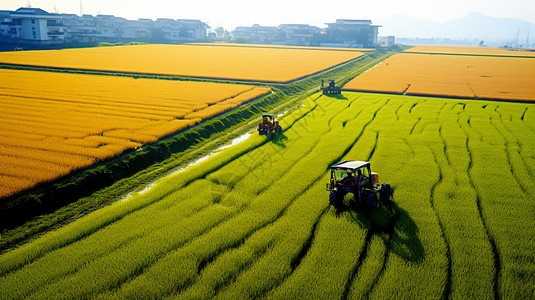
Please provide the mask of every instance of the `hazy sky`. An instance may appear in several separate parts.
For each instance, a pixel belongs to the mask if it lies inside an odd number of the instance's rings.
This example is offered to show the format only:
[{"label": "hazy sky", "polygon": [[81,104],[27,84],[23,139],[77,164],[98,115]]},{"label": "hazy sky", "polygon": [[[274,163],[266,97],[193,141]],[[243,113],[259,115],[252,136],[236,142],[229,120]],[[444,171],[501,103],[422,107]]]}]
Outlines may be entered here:
[{"label": "hazy sky", "polygon": [[[221,25],[231,30],[236,26],[249,26],[255,23],[262,25],[277,25],[287,23],[302,23],[324,27],[324,22],[333,22],[336,18],[359,19],[365,18],[375,20],[388,16],[399,14],[414,18],[444,22],[464,17],[469,12],[476,11],[492,17],[515,18],[535,23],[535,0],[382,0],[378,1],[362,0],[251,0],[192,0],[188,1],[158,0],[145,1],[139,0],[82,0],[82,7],[83,13],[95,15],[100,14],[111,14],[129,19],[146,18],[188,18],[199,19],[207,23],[213,28]],[[13,10],[25,6],[29,3],[33,7],[38,7],[50,12],[71,13],[80,14],[80,0],[0,0],[0,10]]]}]

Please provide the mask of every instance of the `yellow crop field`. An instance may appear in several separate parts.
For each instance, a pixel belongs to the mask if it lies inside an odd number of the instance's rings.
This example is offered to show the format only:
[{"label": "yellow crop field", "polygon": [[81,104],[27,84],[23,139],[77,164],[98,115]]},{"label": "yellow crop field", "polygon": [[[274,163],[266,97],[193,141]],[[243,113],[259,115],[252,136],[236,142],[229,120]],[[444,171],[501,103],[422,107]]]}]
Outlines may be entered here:
[{"label": "yellow crop field", "polygon": [[196,124],[201,121],[270,92],[270,88],[233,84],[223,84],[202,82],[137,79],[122,77],[8,70],[0,69],[0,198],[33,186],[38,183],[54,179],[101,160],[115,156],[128,149],[135,148]]},{"label": "yellow crop field", "polygon": [[134,45],[136,46],[105,47],[40,51],[6,52],[0,54],[0,63],[91,70],[173,75],[180,76],[271,82],[287,82],[307,76],[362,56],[363,52],[272,48],[236,47],[215,46],[211,47],[195,45]]},{"label": "yellow crop field", "polygon": [[428,95],[452,97],[535,101],[535,59],[511,57],[473,56],[443,55],[415,54],[403,53],[391,57],[367,72],[355,78],[344,86],[344,90],[384,92],[412,95]]},{"label": "yellow crop field", "polygon": [[512,49],[489,47],[467,46],[417,46],[404,51],[406,52],[417,53],[453,54],[480,55],[497,56],[520,56],[535,57],[535,51],[519,51]]}]

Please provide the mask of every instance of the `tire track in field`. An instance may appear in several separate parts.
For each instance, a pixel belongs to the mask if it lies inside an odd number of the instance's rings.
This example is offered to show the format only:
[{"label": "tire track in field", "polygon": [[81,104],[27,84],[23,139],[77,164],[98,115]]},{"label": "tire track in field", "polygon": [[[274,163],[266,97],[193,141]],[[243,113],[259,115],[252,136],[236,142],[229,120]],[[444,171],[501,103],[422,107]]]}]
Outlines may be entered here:
[{"label": "tire track in field", "polygon": [[367,254],[371,240],[374,234],[369,228],[366,233],[365,240],[356,262],[351,271],[345,284],[343,293],[341,299],[348,299],[349,294],[354,281],[355,280],[360,269],[363,264]]},{"label": "tire track in field", "polygon": [[[124,284],[133,280],[137,277],[141,275],[146,270],[163,258],[165,255],[178,250],[186,246],[190,243],[196,239],[203,238],[201,237],[214,229],[233,219],[238,217],[242,212],[246,210],[247,206],[245,206],[236,214],[229,218],[224,220],[208,230],[204,231],[203,233],[191,238],[188,242],[180,244],[180,246],[170,250],[160,256],[149,265],[144,266],[134,274],[132,274],[136,276],[131,276],[124,282],[120,285],[109,289],[119,289]],[[273,223],[281,217],[293,203],[298,197],[294,197],[279,213],[274,219],[258,226],[254,227],[246,236],[242,238],[242,243],[246,240],[255,232],[263,227]],[[305,190],[317,182],[324,175],[321,174],[310,184],[305,188]],[[193,281],[189,282],[185,285],[177,289],[182,290],[195,282],[194,278]],[[227,247],[218,252],[217,256],[226,251],[230,247]],[[293,124],[295,123],[302,118],[298,118]],[[241,244],[239,243],[234,246],[237,247]],[[261,194],[257,194],[258,197]]]},{"label": "tire track in field", "polygon": [[[223,248],[219,252],[215,253],[211,256],[206,259],[202,260],[201,263],[206,260],[212,262],[216,260],[219,256],[228,251],[230,251],[239,247],[246,243],[249,238],[259,230],[272,225],[280,219],[287,211],[301,194],[298,194],[289,201],[287,205],[283,207],[281,211],[270,221],[268,221],[262,225],[258,226],[254,228],[241,239],[237,241],[229,247]],[[316,179],[303,189],[304,192],[315,185],[318,181],[322,179],[323,175],[319,175]],[[198,272],[199,273],[207,266],[206,262],[202,268],[199,265]]]},{"label": "tire track in field", "polygon": [[[149,264],[154,263],[160,259],[168,253],[164,251],[155,255],[150,258],[152,259],[143,264],[138,264],[134,269],[130,271],[130,275],[134,274],[135,276],[139,276],[143,271],[145,269],[145,265]],[[120,278],[116,278],[113,282],[113,286],[106,288],[97,288],[92,290],[93,292],[92,296],[94,296],[104,292],[109,291],[129,281],[129,275],[125,275]],[[172,247],[180,247],[188,244],[193,241],[197,237],[193,236],[183,240]],[[199,231],[201,235],[202,234],[207,233],[220,223],[216,223],[203,229]],[[224,216],[220,222],[224,222],[232,216],[231,214]],[[94,260],[95,261],[98,259],[105,259],[105,255],[111,255],[111,252]],[[126,244],[121,248],[116,249],[117,252],[128,246]],[[192,218],[196,218],[196,214],[189,217]],[[63,280],[69,277],[64,277],[59,280]],[[89,265],[85,264],[81,267],[86,267]],[[132,241],[134,242],[140,239],[139,238]],[[77,273],[73,273],[74,276]]]},{"label": "tire track in field", "polygon": [[[11,297],[16,296],[16,298],[28,298],[32,294],[37,293],[42,290],[47,286],[45,285],[34,285],[35,286],[28,288],[26,285],[27,291],[22,291],[18,290],[14,296],[12,293]],[[47,279],[46,284],[52,284],[57,282],[61,280],[64,276],[68,276],[77,272],[77,271],[84,266],[78,266],[62,274],[59,274],[49,279]],[[118,245],[112,249],[112,251],[121,247],[130,242],[133,239],[128,239],[123,241]],[[89,263],[102,256],[98,256],[87,261]],[[2,291],[5,292],[7,291]]]},{"label": "tire track in field", "polygon": [[438,162],[436,155],[432,148],[428,144],[427,146],[432,154],[433,155],[434,163],[437,167],[439,172],[439,180],[434,183],[431,188],[430,193],[430,204],[436,218],[441,231],[441,236],[444,241],[446,248],[447,267],[446,274],[446,281],[442,296],[443,299],[448,299],[450,298],[452,282],[452,257],[451,253],[450,244],[446,236],[445,232],[444,225],[440,217],[438,212],[435,207],[435,199],[434,194],[437,187],[442,183],[443,179],[443,175],[442,168]]},{"label": "tire track in field", "polygon": [[[367,249],[369,248],[369,244],[371,240],[372,235],[368,229],[363,247],[363,249],[360,253],[357,262],[349,276],[344,292],[344,297],[347,297],[351,284],[348,282],[352,282],[356,276],[358,270],[366,257]],[[284,283],[292,274],[297,268],[300,264],[303,258],[305,258],[309,251],[313,241],[315,235],[316,227],[324,214],[323,212],[314,225],[313,235],[308,237],[312,240],[310,240],[310,246],[305,245],[300,252],[299,264],[295,264],[292,260],[292,272],[286,276],[277,284],[263,294],[264,295],[275,289]],[[360,133],[350,145],[344,152],[341,156],[331,162],[331,166],[334,162],[338,162],[345,158],[348,153],[356,147],[356,144],[360,138],[364,133],[369,125],[374,121],[379,111],[389,103],[390,99],[387,99],[385,103],[375,111],[372,117],[368,122],[364,124]],[[372,157],[376,147],[379,132],[375,132],[376,136],[375,143],[369,156],[368,160]],[[372,104],[380,103],[378,101]],[[357,119],[356,117],[353,119]]]},{"label": "tire track in field", "polygon": [[444,138],[442,130],[443,128],[444,127],[440,126],[438,132],[443,144],[444,144],[444,147],[442,147],[442,154],[445,158],[448,166],[452,166],[451,160],[447,152],[447,145]]},{"label": "tire track in field", "polygon": [[[317,219],[314,224],[311,233],[306,242],[303,246],[298,255],[291,263],[292,273],[300,264],[302,260],[307,254],[309,250],[315,236],[316,228],[319,223],[321,219],[328,210],[329,206],[327,206]],[[334,160],[339,161],[344,157],[355,147],[356,141],[361,137],[364,132],[366,128],[374,119],[380,109],[385,106],[389,102],[387,101],[384,105],[379,108],[374,114],[372,119],[367,123],[363,127],[362,131],[355,140],[355,142],[349,144],[342,155]],[[260,294],[265,295],[283,283],[291,274],[291,272],[277,284],[269,289]],[[323,176],[322,175],[309,185],[307,189],[315,185]],[[283,215],[283,211],[278,218],[266,226],[272,224],[276,221]],[[375,144],[377,143],[378,134],[376,131],[376,137]],[[375,145],[370,156],[371,157],[375,148]],[[329,127],[332,128],[330,124],[333,118],[329,122]],[[335,116],[341,114],[343,110],[341,112],[336,114]],[[377,101],[372,104],[380,103]],[[319,144],[317,142],[316,146]],[[311,153],[312,151],[308,152]]]},{"label": "tire track in field", "polygon": [[[280,280],[272,286],[264,290],[257,292],[257,296],[254,298],[261,298],[266,296],[269,292],[277,287],[283,283],[287,277],[289,277],[300,264],[302,260],[306,255],[311,247],[316,234],[318,225],[325,215],[329,208],[327,205],[320,213],[316,218],[312,226],[312,228],[306,240],[301,249],[298,253],[297,256],[292,259],[290,263],[291,273],[287,275]],[[244,269],[234,275],[233,278],[234,280],[248,270]],[[231,284],[233,280],[229,280],[226,285],[218,290],[215,295],[223,288]],[[257,261],[251,261],[251,268]],[[274,223],[264,226],[263,228],[273,224]]]},{"label": "tire track in field", "polygon": [[[473,180],[472,174],[473,160],[472,153],[469,146],[469,140],[470,136],[466,128],[460,123],[460,118],[457,121],[461,129],[465,132],[466,136],[466,142],[465,146],[469,157],[469,163],[467,167],[467,172],[469,180],[469,184],[476,194],[476,203],[478,214],[484,228],[486,236],[490,244],[493,255],[494,269],[495,269],[493,281],[493,287],[494,299],[500,299],[500,291],[499,282],[501,274],[501,258],[494,239],[489,230],[488,225],[485,218],[483,214],[483,210],[481,204],[481,198],[479,192],[475,187]],[[481,137],[481,136],[470,124],[470,118],[468,118],[467,123],[468,127],[475,132]]]},{"label": "tire track in field", "polygon": [[[372,237],[377,233],[374,229],[370,227],[367,230],[365,241],[356,263],[352,269],[349,275],[348,279],[345,284],[344,290],[342,295],[342,299],[348,299],[349,294],[354,281],[357,277],[357,275],[364,262],[367,257],[368,251],[371,241]],[[373,147],[366,161],[370,161],[374,154],[377,146],[378,136],[379,138],[379,132],[376,131],[376,133]],[[387,247],[385,254],[389,252],[389,248]],[[381,271],[378,277],[382,275]],[[394,227],[393,225],[392,230],[393,232]]]},{"label": "tire track in field", "polygon": [[[220,252],[215,253],[214,258],[210,260],[214,262],[217,257],[225,252],[236,248],[242,245],[255,233],[259,230],[274,223],[282,217],[301,194],[319,181],[323,176],[323,174],[321,174],[310,184],[303,189],[285,205],[279,213],[271,219],[260,223],[256,226],[250,229],[250,231],[244,236],[239,239],[237,243],[230,247],[222,247]],[[167,296],[174,293],[179,293],[195,283],[198,278],[197,277],[185,282],[185,284],[176,286],[174,291],[167,293]],[[226,222],[238,217],[237,215],[224,222]],[[195,238],[196,240],[203,237],[200,235]],[[235,277],[240,276],[237,273]],[[130,278],[131,281],[135,278]],[[182,248],[187,245],[183,245]],[[174,249],[179,250],[180,248]],[[222,223],[218,225],[219,227]],[[146,269],[148,269],[149,265]]]},{"label": "tire track in field", "polygon": [[307,255],[314,240],[316,235],[318,225],[325,214],[328,210],[330,206],[326,206],[321,212],[314,222],[311,230],[303,246],[299,252],[296,257],[293,258],[290,264],[290,266],[292,270],[293,273],[301,263],[303,258]]},{"label": "tire track in field", "polygon": [[[104,251],[98,255],[92,255],[90,259],[83,261],[83,265],[79,265],[75,266],[72,270],[67,271],[62,274],[58,274],[55,276],[48,279],[47,280],[46,284],[49,285],[59,281],[65,277],[69,276],[75,273],[86,265],[90,264],[107,255],[115,251],[117,251],[143,238],[143,234],[136,234],[129,237],[125,240],[120,242],[116,245],[111,245],[109,251]],[[194,208],[190,212],[183,215],[181,219],[186,219],[201,212],[210,207],[209,202]],[[153,226],[150,230],[152,232],[161,230],[170,224],[162,224],[157,226]],[[181,203],[187,202],[185,201],[179,202]],[[42,287],[38,288],[42,290]]]},{"label": "tire track in field", "polygon": [[[241,274],[247,271],[253,266],[256,261],[255,260],[251,260],[246,263],[240,267],[238,268],[237,272],[233,274],[228,278],[226,278],[224,282],[220,284],[217,284],[214,288],[214,294],[212,298],[215,298],[219,293],[222,290],[233,282],[239,274]],[[256,252],[255,253],[255,258],[258,259],[262,258],[268,251],[268,250],[272,248],[274,243],[275,242],[271,241],[268,244],[263,247],[260,251]],[[189,286],[191,286],[195,283],[193,283]]]},{"label": "tire track in field", "polygon": [[388,238],[386,242],[385,253],[383,259],[382,266],[369,288],[366,292],[363,298],[365,299],[369,299],[371,294],[374,290],[377,285],[384,274],[391,251],[393,236],[396,224],[399,219],[399,216],[395,215],[392,219],[389,225],[388,232]]},{"label": "tire track in field", "polygon": [[[313,243],[313,240],[315,237],[317,226],[327,211],[329,207],[328,205],[325,210],[318,218],[314,224],[310,235],[307,240],[307,243],[305,243],[299,252],[297,260],[292,260],[291,266],[292,272],[288,274],[283,278],[276,284],[269,289],[263,292],[260,297],[267,295],[268,293],[282,285],[293,273],[299,266],[302,261],[307,255]],[[388,99],[384,104],[375,111],[372,118],[368,122],[364,124],[361,131],[357,137],[355,138],[354,142],[350,144],[340,156],[333,160],[330,164],[331,166],[334,162],[338,162],[346,157],[348,153],[356,147],[356,143],[364,133],[369,125],[374,121],[377,114],[381,109],[387,105],[390,99]],[[361,255],[362,257],[360,263],[357,263],[359,269],[367,254],[362,255],[362,250],[359,259]],[[366,240],[363,249],[367,249],[369,244],[369,240],[371,240],[371,236]],[[375,149],[376,144],[375,144],[369,157],[372,156]],[[376,132],[376,138],[375,143],[377,143],[378,132]],[[378,101],[373,104],[380,103]],[[355,276],[350,276],[351,279]]]},{"label": "tire track in field", "polygon": [[[357,276],[358,272],[363,264],[365,259],[367,258],[367,254],[371,240],[371,239],[375,233],[373,228],[368,228],[366,235],[364,244],[354,267],[353,267],[345,284],[344,290],[342,295],[342,299],[347,299],[352,285]],[[353,144],[355,146],[357,142],[364,133],[368,126],[375,120],[377,115],[382,108],[388,105],[390,99],[387,99],[384,105],[379,108],[375,111],[373,116],[371,120],[363,126],[363,128],[361,132]],[[379,134],[376,130],[374,144],[370,153],[366,161],[370,161],[375,152],[377,145]],[[385,255],[390,251],[388,247],[386,248]],[[379,278],[383,272],[379,272],[378,276]],[[393,232],[394,227],[392,227]],[[346,154],[350,152],[348,151]],[[387,266],[383,266],[384,268]]]},{"label": "tire track in field", "polygon": [[[522,165],[525,172],[531,176],[526,177],[528,178],[532,184],[535,184],[533,180],[533,175],[530,169],[526,167],[528,164],[525,160],[524,156],[521,154],[522,148],[522,144],[516,136],[513,131],[509,129],[504,120],[502,112],[497,110],[500,107],[496,107],[495,112],[500,115],[501,123],[503,127],[503,130],[499,129],[499,127],[494,124],[493,125],[497,131],[501,134],[503,138],[506,143],[506,150],[509,166],[510,164],[511,171],[516,181],[519,185],[522,191],[527,194],[533,199],[535,195],[529,190],[531,190],[529,186],[526,186],[526,183],[519,177],[518,172],[515,172],[516,169],[520,168],[520,166],[514,166],[512,162],[511,157],[512,153],[518,154],[518,156],[522,162]],[[512,122],[512,117],[513,116],[509,115],[509,122]],[[504,134],[504,131],[507,132],[510,138],[507,138],[506,134]],[[516,152],[514,146],[510,146],[511,143],[514,143],[516,147]]]},{"label": "tire track in field", "polygon": [[[283,133],[289,131],[295,126],[293,125],[299,124],[298,122],[308,115],[314,112],[320,106],[315,102],[322,96],[320,95],[313,99],[314,104],[313,108],[306,112],[302,115],[295,119],[285,128],[283,128]],[[234,186],[243,180],[243,179],[247,174],[239,177],[239,181],[237,179],[233,185],[226,184],[217,180],[212,178],[213,179],[206,177],[212,173],[202,176],[204,178],[213,182],[213,183],[225,185],[234,190]],[[253,162],[247,167],[251,170],[256,168],[265,162],[262,160],[257,160],[257,162]],[[271,141],[265,139],[260,146],[250,150],[249,153],[264,145],[269,145]],[[229,160],[228,163],[223,164],[219,169],[221,169],[225,167],[236,160],[241,158],[241,156],[236,159]],[[294,165],[292,164],[288,169],[289,169]],[[301,135],[297,133],[297,137]],[[257,192],[258,194],[262,192]],[[235,177],[238,177],[236,174]]]},{"label": "tire track in field", "polygon": [[[326,130],[325,134],[328,134],[332,129],[331,123],[333,119],[343,113],[345,109],[341,109],[340,111],[336,113],[329,119],[328,124],[329,128],[330,129]],[[287,170],[289,170],[299,163],[301,161],[307,157],[306,153],[304,156],[302,156],[298,159],[290,164]],[[313,153],[319,146],[319,142],[316,142],[312,147],[307,153]],[[257,196],[267,190],[270,186],[265,186],[257,192]],[[334,104],[336,102],[328,103],[330,104],[325,107],[327,108]],[[296,130],[296,134],[299,138],[301,136],[298,132],[297,128]],[[319,137],[315,140],[321,140],[322,136],[317,136]],[[305,129],[307,129],[306,124],[301,126]],[[350,104],[354,102],[354,99]],[[324,114],[326,110],[324,108]]]}]

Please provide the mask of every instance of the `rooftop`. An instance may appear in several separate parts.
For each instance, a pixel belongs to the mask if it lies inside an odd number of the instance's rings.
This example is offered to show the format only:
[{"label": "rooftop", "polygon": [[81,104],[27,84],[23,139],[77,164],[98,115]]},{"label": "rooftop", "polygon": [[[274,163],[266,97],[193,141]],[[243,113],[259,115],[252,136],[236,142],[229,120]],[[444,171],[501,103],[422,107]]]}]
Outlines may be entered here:
[{"label": "rooftop", "polygon": [[16,14],[27,14],[38,15],[49,14],[49,13],[39,8],[32,8],[22,7],[11,13]]}]

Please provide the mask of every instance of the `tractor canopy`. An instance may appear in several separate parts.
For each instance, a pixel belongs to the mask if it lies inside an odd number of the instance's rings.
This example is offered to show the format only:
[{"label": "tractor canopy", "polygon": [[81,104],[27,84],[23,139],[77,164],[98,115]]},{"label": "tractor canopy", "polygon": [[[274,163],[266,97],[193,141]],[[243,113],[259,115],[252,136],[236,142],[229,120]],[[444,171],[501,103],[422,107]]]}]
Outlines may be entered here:
[{"label": "tractor canopy", "polygon": [[357,171],[359,169],[370,166],[370,162],[358,161],[344,161],[339,163],[338,163],[331,166],[331,170],[341,169],[342,170],[349,170],[353,172]]},{"label": "tractor canopy", "polygon": [[274,118],[274,115],[270,114],[264,114],[263,113],[262,118]]},{"label": "tractor canopy", "polygon": [[333,185],[336,183],[344,185],[345,184],[355,184],[359,181],[364,180],[366,181],[360,183],[364,186],[370,183],[368,179],[370,176],[371,170],[369,162],[359,161],[345,161],[338,163],[331,166],[331,182]]}]

